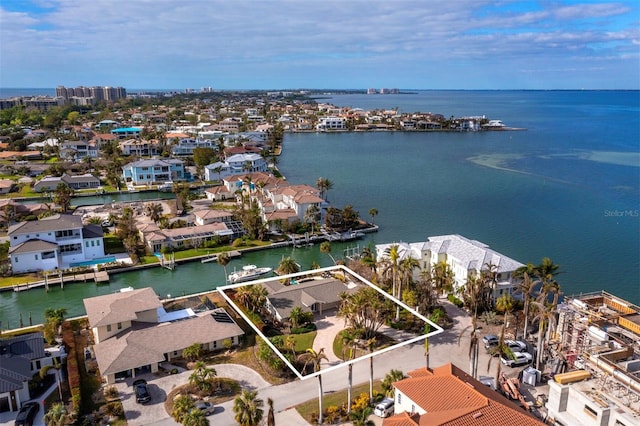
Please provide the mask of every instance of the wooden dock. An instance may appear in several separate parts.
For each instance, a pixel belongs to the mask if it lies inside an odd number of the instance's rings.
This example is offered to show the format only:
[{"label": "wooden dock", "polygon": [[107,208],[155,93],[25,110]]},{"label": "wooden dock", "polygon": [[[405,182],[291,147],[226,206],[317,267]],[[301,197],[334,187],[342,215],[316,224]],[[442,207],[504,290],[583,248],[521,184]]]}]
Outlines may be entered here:
[{"label": "wooden dock", "polygon": [[82,282],[88,282],[92,281],[98,284],[109,283],[109,276],[107,271],[94,271],[94,272],[79,274],[67,275],[51,277],[45,277],[45,280],[31,283],[14,285],[12,290],[15,292],[19,292],[37,288],[43,288],[47,289],[51,285],[60,285],[63,289],[65,283]]},{"label": "wooden dock", "polygon": [[[212,255],[211,255],[201,259],[201,263],[206,263],[213,262],[217,261],[218,257],[219,254],[214,254]],[[237,251],[230,251],[226,252],[229,257],[230,258],[234,258],[239,257],[241,256],[241,252]]]}]

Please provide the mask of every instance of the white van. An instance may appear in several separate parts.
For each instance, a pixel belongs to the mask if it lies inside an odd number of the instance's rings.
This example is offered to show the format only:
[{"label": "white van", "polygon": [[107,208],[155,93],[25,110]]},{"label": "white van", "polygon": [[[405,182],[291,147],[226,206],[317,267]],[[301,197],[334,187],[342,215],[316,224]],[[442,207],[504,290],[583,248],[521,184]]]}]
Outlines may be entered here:
[{"label": "white van", "polygon": [[394,410],[394,400],[390,398],[385,398],[375,406],[374,410],[374,414],[382,418],[385,418],[393,414]]}]

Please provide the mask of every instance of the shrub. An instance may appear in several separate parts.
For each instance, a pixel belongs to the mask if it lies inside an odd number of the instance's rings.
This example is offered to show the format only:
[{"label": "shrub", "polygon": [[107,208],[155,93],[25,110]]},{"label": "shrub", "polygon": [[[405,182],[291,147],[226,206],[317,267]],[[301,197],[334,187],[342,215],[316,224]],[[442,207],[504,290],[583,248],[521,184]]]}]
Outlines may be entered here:
[{"label": "shrub", "polygon": [[111,386],[105,389],[105,396],[110,399],[113,399],[118,397],[119,395],[119,393],[116,387],[115,386]]},{"label": "shrub", "polygon": [[452,294],[449,294],[447,297],[448,300],[459,308],[462,308],[464,305],[463,301],[462,301]]},{"label": "shrub", "polygon": [[312,323],[308,323],[301,327],[292,328],[291,330],[291,334],[302,334],[314,331],[317,329],[316,325]]}]

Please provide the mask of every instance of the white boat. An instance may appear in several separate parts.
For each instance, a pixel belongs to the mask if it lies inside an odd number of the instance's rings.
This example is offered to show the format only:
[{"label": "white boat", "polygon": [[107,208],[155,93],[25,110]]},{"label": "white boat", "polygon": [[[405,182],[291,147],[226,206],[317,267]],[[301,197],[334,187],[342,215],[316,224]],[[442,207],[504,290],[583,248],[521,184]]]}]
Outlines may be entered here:
[{"label": "white boat", "polygon": [[266,267],[261,267],[259,268],[255,265],[247,265],[242,268],[242,271],[235,272],[228,276],[229,283],[238,283],[248,281],[255,279],[272,271],[272,268]]}]

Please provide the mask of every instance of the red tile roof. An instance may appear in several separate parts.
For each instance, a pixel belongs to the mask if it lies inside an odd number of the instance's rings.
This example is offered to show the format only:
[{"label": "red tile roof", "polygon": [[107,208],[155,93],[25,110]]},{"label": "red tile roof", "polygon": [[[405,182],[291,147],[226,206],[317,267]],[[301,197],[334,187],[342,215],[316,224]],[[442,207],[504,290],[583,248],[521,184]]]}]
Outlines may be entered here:
[{"label": "red tile roof", "polygon": [[394,383],[395,388],[424,410],[427,414],[410,416],[405,413],[400,413],[383,421],[383,426],[434,426],[438,425],[455,426],[492,426],[500,424],[512,424],[520,426],[532,426],[545,424],[540,421],[497,392],[484,385],[454,365],[450,363],[430,370],[424,368],[408,372],[409,378]]}]

